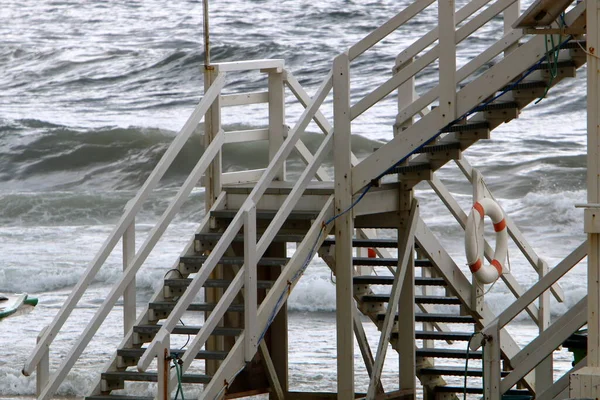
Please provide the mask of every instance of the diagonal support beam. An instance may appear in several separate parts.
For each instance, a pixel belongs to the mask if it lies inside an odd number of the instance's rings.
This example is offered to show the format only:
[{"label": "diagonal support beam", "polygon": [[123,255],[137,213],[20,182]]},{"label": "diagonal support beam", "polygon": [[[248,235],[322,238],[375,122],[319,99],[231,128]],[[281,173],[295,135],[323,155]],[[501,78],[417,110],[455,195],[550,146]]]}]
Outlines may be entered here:
[{"label": "diagonal support beam", "polygon": [[370,382],[367,394],[367,399],[370,400],[374,399],[376,394],[376,385],[380,378],[392,329],[394,325],[395,315],[404,281],[408,267],[407,265],[412,253],[414,246],[414,236],[418,219],[418,202],[414,199],[409,216],[409,222],[403,235],[406,239],[404,248],[399,249],[398,265],[384,321],[382,326],[373,373]]},{"label": "diagonal support beam", "polygon": [[260,353],[267,373],[266,373],[270,386],[272,390],[271,394],[274,396],[275,400],[284,400],[285,396],[280,382],[276,372],[274,364],[272,360],[267,346],[264,340],[260,342],[259,349]]},{"label": "diagonal support beam", "polygon": [[[373,370],[375,362],[368,341],[364,328],[360,319],[360,314],[359,310],[355,306],[354,311],[354,333],[360,349],[369,377],[372,378],[373,374]],[[380,379],[376,383],[376,393],[380,394],[384,393],[384,389]]]}]

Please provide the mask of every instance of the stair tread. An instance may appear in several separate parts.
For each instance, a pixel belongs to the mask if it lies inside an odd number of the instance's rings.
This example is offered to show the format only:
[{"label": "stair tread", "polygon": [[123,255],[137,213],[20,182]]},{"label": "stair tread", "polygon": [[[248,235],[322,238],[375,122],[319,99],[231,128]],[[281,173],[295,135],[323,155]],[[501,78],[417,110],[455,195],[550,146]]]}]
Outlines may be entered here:
[{"label": "stair tread", "polygon": [[[170,287],[187,287],[192,282],[192,278],[175,278],[173,279],[164,279],[164,285]],[[232,280],[216,279],[212,279],[210,280],[206,280],[204,287],[217,287],[221,288],[229,286]],[[268,281],[260,280],[256,282],[259,289],[267,289],[272,287],[275,281]]]},{"label": "stair tread", "polygon": [[[444,332],[440,331],[416,331],[415,334],[416,339],[420,339],[425,340],[425,339],[436,340],[442,340],[465,341],[469,341],[473,334],[472,332],[464,332],[448,331]],[[394,332],[391,334],[394,335]]]},{"label": "stair tread", "polygon": [[[102,375],[102,379],[109,380],[120,379],[132,381],[157,382],[157,372],[141,372],[132,370],[130,371],[117,371],[103,372]],[[200,374],[184,374],[182,378],[182,383],[209,383],[211,379],[211,376]]]},{"label": "stair tread", "polygon": [[395,167],[391,169],[386,173],[387,175],[394,174],[401,174],[412,173],[416,172],[427,171],[431,169],[431,164],[424,162],[426,163],[410,163],[407,165],[403,165]]},{"label": "stair tread", "polygon": [[[200,330],[202,326],[186,325],[177,325],[173,330],[172,334],[197,334]],[[212,334],[220,336],[238,336],[244,331],[240,328],[228,328],[218,327],[213,330]],[[137,325],[132,329],[137,333],[154,333],[158,332],[162,325]]]},{"label": "stair tread", "polygon": [[489,123],[485,121],[480,122],[476,122],[472,123],[469,122],[465,124],[456,124],[448,126],[442,129],[441,132],[447,133],[448,132],[464,132],[474,130],[485,129],[489,129]]},{"label": "stair tread", "polygon": [[533,81],[529,82],[523,82],[516,84],[510,84],[501,89],[499,92],[507,91],[512,90],[523,90],[527,89],[544,88],[547,86],[547,82],[543,81]]},{"label": "stair tread", "polygon": [[[447,314],[425,313],[415,313],[415,320],[418,322],[436,322],[459,323],[474,323],[475,321],[472,316],[468,316]],[[377,319],[381,321],[385,319],[385,313],[377,313]],[[397,321],[398,315],[396,312],[395,317]]]},{"label": "stair tread", "polygon": [[[199,350],[194,358],[199,359],[224,360],[229,353],[225,351],[215,351]],[[140,358],[147,349],[145,348],[127,348],[123,349],[117,349],[117,355],[123,357]],[[173,354],[181,355],[185,353],[185,349],[174,348],[170,350],[170,353]]]},{"label": "stair tread", "polygon": [[[304,235],[298,234],[283,234],[279,233],[273,238],[273,242],[300,242],[304,239]],[[218,232],[209,232],[207,233],[199,233],[195,235],[196,240],[205,241],[218,241],[222,237],[222,233]],[[244,234],[239,234],[235,236],[233,241],[239,242],[244,240]],[[261,239],[262,235],[257,235],[257,240]]]},{"label": "stair tread", "polygon": [[[398,262],[398,258],[383,258],[375,257],[377,258],[361,257],[353,257],[353,265],[370,266],[397,266]],[[414,261],[416,267],[427,267],[432,266],[431,261],[427,259],[418,259]]]},{"label": "stair tread", "polygon": [[489,111],[502,110],[515,108],[519,108],[518,102],[510,101],[508,102],[501,102],[486,104],[475,108],[476,111]]},{"label": "stair tread", "polygon": [[[461,386],[437,386],[434,390],[438,393],[463,393],[465,388]],[[510,389],[504,394],[513,395],[529,395],[531,394],[528,390],[524,389]],[[466,393],[469,394],[483,394],[483,388],[466,387]]]},{"label": "stair tread", "polygon": [[[572,60],[564,60],[557,63],[556,64],[558,68],[572,67],[576,67],[576,63]],[[546,61],[543,63],[537,64],[532,67],[532,70],[543,70],[548,69],[549,65]]]},{"label": "stair tread", "polygon": [[[318,216],[319,212],[317,211],[292,211],[287,218],[287,220],[313,220]],[[238,210],[216,210],[211,212],[211,216],[217,218],[226,219],[230,219],[234,217],[238,212]],[[272,219],[276,214],[279,210],[256,210],[256,219]]]},{"label": "stair tread", "polygon": [[[259,259],[257,264],[261,266],[276,266],[285,265],[289,260],[289,258],[281,257],[263,257]],[[180,257],[180,262],[187,264],[203,264],[209,256],[192,255],[190,256],[186,256]],[[225,256],[220,258],[219,264],[234,265],[244,265],[244,257],[229,256]]]},{"label": "stair tread", "polygon": [[[398,239],[353,239],[352,246],[361,248],[365,247],[382,248],[397,248],[398,244]],[[335,239],[332,238],[324,239],[323,246],[330,246],[335,244]]]},{"label": "stair tread", "polygon": [[[433,358],[453,358],[466,359],[467,355],[466,350],[456,349],[429,348],[416,349],[416,355],[420,357]],[[482,359],[482,351],[469,351],[469,359]]]},{"label": "stair tread", "polygon": [[[172,310],[178,302],[170,301],[162,301],[160,302],[153,302],[149,303],[149,308],[155,310]],[[213,311],[217,304],[212,303],[192,303],[188,306],[187,311]],[[243,312],[244,308],[243,304],[233,304],[228,307],[228,311],[233,312]]]},{"label": "stair tread", "polygon": [[424,146],[418,149],[414,154],[427,153],[432,153],[446,151],[450,150],[461,149],[461,143],[457,141],[442,143],[433,144]]},{"label": "stair tread", "polygon": [[[464,376],[465,372],[465,367],[443,366],[434,366],[436,367],[424,368],[419,369],[419,374],[426,375],[445,375],[460,376]],[[467,375],[474,377],[482,377],[483,373],[483,370],[479,368],[468,368]],[[502,371],[500,375],[505,376],[509,374],[509,371]]]},{"label": "stair tread", "polygon": [[[462,304],[459,298],[448,296],[424,296],[418,295],[414,297],[417,304],[439,304],[454,305],[458,305]],[[388,302],[390,298],[390,294],[374,294],[370,295],[365,295],[360,298],[364,302]]]},{"label": "stair tread", "polygon": [[[356,276],[352,279],[354,284],[361,284],[384,285],[391,285],[394,281],[394,277],[390,275],[379,276],[371,275],[365,276]],[[447,286],[446,282],[443,278],[417,277],[415,277],[415,285],[442,286]]]}]

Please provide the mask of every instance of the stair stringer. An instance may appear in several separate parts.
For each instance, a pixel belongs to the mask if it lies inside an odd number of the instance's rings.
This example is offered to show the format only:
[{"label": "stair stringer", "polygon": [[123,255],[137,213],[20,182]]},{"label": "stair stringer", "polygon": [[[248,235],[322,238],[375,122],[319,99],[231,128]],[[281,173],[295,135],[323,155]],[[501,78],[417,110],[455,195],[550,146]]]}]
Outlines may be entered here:
[{"label": "stair stringer", "polygon": [[[333,195],[331,195],[294,254],[285,267],[258,309],[256,325],[260,332],[266,332],[272,321],[273,316],[275,316],[285,302],[314,255],[316,250],[321,246],[334,224],[324,225],[334,216]],[[202,399],[213,399],[218,398],[225,393],[227,388],[244,368],[246,363],[244,357],[244,339],[246,332],[242,332],[211,380],[206,386],[200,397]],[[177,374],[173,371],[170,378],[170,387],[176,387],[177,381]],[[258,347],[252,349],[255,355]],[[238,274],[244,272],[242,268]]]},{"label": "stair stringer", "polygon": [[[546,52],[544,35],[537,35],[524,44],[513,51],[487,71],[456,93],[456,115],[459,117],[474,109],[487,99],[494,95],[497,91],[513,82],[521,74],[545,57]],[[441,129],[448,123],[444,120],[439,106],[369,156],[359,164],[352,169],[352,188],[356,193],[371,182],[373,178],[383,173],[399,161],[407,157],[436,137]],[[585,3],[580,3],[568,13],[565,18],[568,26],[574,28],[583,27],[585,23],[585,18],[580,18],[585,12]]]},{"label": "stair stringer", "polygon": [[[431,261],[436,269],[439,275],[445,279],[451,287],[455,294],[461,301],[467,310],[478,322],[483,328],[492,322],[496,317],[490,309],[484,302],[482,310],[479,314],[471,309],[471,284],[467,278],[447,252],[423,220],[419,219],[416,229],[415,238],[420,247]],[[506,330],[502,329],[500,333],[501,352],[509,362],[518,354],[521,349]],[[535,394],[535,370],[523,379],[525,386]]]},{"label": "stair stringer", "polygon": [[[135,322],[133,326],[140,325],[150,324],[152,320],[150,317],[151,310],[149,308],[150,303],[164,300],[164,286],[161,286],[153,295]],[[224,209],[226,200],[226,195],[223,191],[217,198],[209,211],[207,211],[198,228],[196,233],[207,232],[210,228],[210,213],[213,211]],[[176,269],[179,264],[179,258],[185,256],[194,254],[195,233],[185,246],[184,249],[171,269]],[[112,357],[102,368],[102,372],[118,371],[120,367],[119,364],[119,358],[116,350]],[[117,347],[117,349],[127,348],[134,346],[134,335],[133,330],[129,330]],[[89,395],[99,395],[102,391],[102,379],[100,373],[93,386],[94,388]]]}]

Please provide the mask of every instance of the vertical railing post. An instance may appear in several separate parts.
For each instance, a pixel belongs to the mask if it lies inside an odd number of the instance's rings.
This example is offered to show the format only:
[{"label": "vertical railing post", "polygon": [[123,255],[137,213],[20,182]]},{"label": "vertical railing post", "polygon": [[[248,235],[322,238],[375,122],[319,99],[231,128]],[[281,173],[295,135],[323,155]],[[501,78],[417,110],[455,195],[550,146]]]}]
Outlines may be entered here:
[{"label": "vertical railing post", "polygon": [[[542,393],[553,384],[553,358],[552,353],[538,365],[535,370],[535,385],[536,393]],[[539,296],[538,313],[538,325],[540,334],[549,327],[551,323],[550,306],[550,295],[549,291],[545,291]],[[547,273],[549,269],[547,263],[540,258],[538,261],[538,269],[539,279],[542,279]]]},{"label": "vertical railing post", "polygon": [[[283,71],[274,70],[270,70],[268,74],[268,86],[269,100],[268,104],[269,110],[269,161],[271,161],[283,143],[284,139],[284,134],[287,129],[285,126],[285,89],[283,75]],[[275,178],[275,180],[284,181],[286,169],[285,162],[280,171]]]},{"label": "vertical railing post", "polygon": [[[210,209],[221,191],[222,155],[220,150],[206,172],[204,185],[206,189],[205,199],[206,205],[206,210]],[[207,148],[214,139],[221,129],[221,103],[220,96],[217,97],[205,115],[204,134],[204,147]],[[205,65],[204,82],[205,94],[217,77],[219,72],[217,65]]]},{"label": "vertical railing post", "polygon": [[[513,4],[506,8],[504,12],[504,34],[506,34],[513,30],[512,26],[520,16],[520,0],[516,0]],[[518,43],[514,43],[513,45],[507,48],[504,52],[505,56],[513,51],[518,48]]]},{"label": "vertical railing post", "polygon": [[[37,366],[36,371],[36,396],[39,397],[42,393],[49,381],[49,348],[46,348]],[[37,337],[37,342],[38,344],[46,331],[50,327],[46,326],[40,332]]]},{"label": "vertical railing post", "polygon": [[352,211],[347,212],[352,204],[351,133],[350,98],[350,72],[348,55],[344,53],[336,57],[333,64],[334,124],[334,173],[335,185],[334,194],[335,198],[334,211],[338,216],[335,221],[336,297],[337,359],[337,380],[338,400],[354,400],[354,357],[353,312],[354,303],[353,294],[353,277],[352,254],[353,224]]},{"label": "vertical railing post", "polygon": [[444,124],[448,124],[452,122],[456,119],[456,33],[455,10],[455,0],[438,0],[439,53],[439,102],[440,114]]},{"label": "vertical railing post", "polygon": [[[398,110],[399,112],[407,107],[412,104],[415,100],[415,77],[414,75],[406,81],[406,82],[399,86],[398,91]],[[400,126],[394,128],[394,137],[400,133],[412,125],[414,121],[414,117],[411,117],[405,122]],[[398,60],[393,72],[395,74],[413,62],[412,58],[402,63],[398,63]]]},{"label": "vertical railing post", "polygon": [[587,0],[586,4],[587,86],[587,200],[588,204],[584,212],[584,229],[588,239],[587,309],[588,307],[587,366],[571,374],[569,398],[600,398],[600,387],[597,383],[600,376],[600,227],[598,216],[600,212],[600,161],[600,61],[597,55],[597,51],[600,47],[600,3],[596,0]]},{"label": "vertical railing post", "polygon": [[[124,337],[131,330],[135,322],[136,318],[136,280],[135,276],[123,292],[123,323]],[[135,257],[135,217],[127,228],[123,236],[122,244],[123,250],[123,270],[125,271]]]},{"label": "vertical railing post", "polygon": [[[483,315],[484,299],[484,285],[477,280],[472,273],[471,298],[471,309],[480,315]],[[481,173],[477,169],[473,168],[472,171],[473,199],[474,204],[483,198],[485,193]]]},{"label": "vertical railing post", "polygon": [[501,400],[500,390],[501,368],[501,359],[499,338],[500,336],[500,328],[497,326],[492,326],[490,330],[491,334],[485,338],[483,349],[483,369],[484,391],[484,400]]},{"label": "vertical railing post", "polygon": [[171,359],[170,354],[170,337],[167,333],[162,339],[158,348],[157,357],[157,400],[170,400],[170,391],[169,387],[170,375],[170,363]]},{"label": "vertical railing post", "polygon": [[252,361],[257,348],[257,340],[258,336],[257,327],[257,259],[256,246],[257,242],[256,221],[256,207],[254,205],[244,212],[244,297],[244,353],[246,362]]}]

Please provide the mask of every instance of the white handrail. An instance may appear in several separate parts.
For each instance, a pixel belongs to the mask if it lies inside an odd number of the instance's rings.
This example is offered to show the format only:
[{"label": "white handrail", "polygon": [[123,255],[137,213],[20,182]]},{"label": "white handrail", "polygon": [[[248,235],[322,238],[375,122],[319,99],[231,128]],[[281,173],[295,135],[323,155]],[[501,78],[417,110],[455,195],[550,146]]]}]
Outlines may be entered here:
[{"label": "white handrail", "polygon": [[[301,197],[304,191],[317,171],[320,164],[331,149],[332,145],[333,135],[328,135],[324,139],[316,153],[312,162],[303,172],[267,228],[256,246],[255,259],[260,259],[275,236]],[[246,265],[244,264],[238,272],[215,308],[205,322],[200,331],[188,346],[188,349],[182,358],[184,371],[189,367],[198,351],[203,347],[209,336],[226,311],[235,296],[241,288],[243,283],[242,277],[244,276]]]},{"label": "white handrail", "polygon": [[53,377],[50,383],[42,392],[39,399],[47,399],[54,393],[68,372],[72,367],[114,306],[116,302],[122,295],[125,289],[133,279],[140,268],[162,235],[165,229],[183,204],[212,161],[221,149],[223,142],[224,133],[221,131],[209,145],[191,173],[186,180],[177,194],[154,227],[117,284],[113,288],[91,320]]},{"label": "white handrail", "polygon": [[[257,183],[215,246],[212,252],[205,261],[201,270],[193,279],[160,329],[161,337],[168,334],[172,331],[199,291],[243,224],[243,211],[253,204],[258,204],[259,200],[270,184],[295,146],[300,137],[331,90],[332,86],[332,72],[330,71],[309,105],[304,111],[299,120],[273,158],[262,177]],[[157,334],[137,364],[138,370],[145,371],[151,363],[159,343],[157,339],[159,335]],[[261,256],[257,250],[257,257]]]},{"label": "white handrail", "polygon": [[72,292],[57,314],[25,363],[22,372],[25,376],[29,376],[44,355],[50,345],[89,285],[116,245],[132,222],[151,192],[156,186],[175,158],[196,128],[202,118],[219,94],[225,82],[225,74],[219,74],[212,86],[208,90],[165,153],[134,199],[109,236],[96,256],[91,262]]}]

